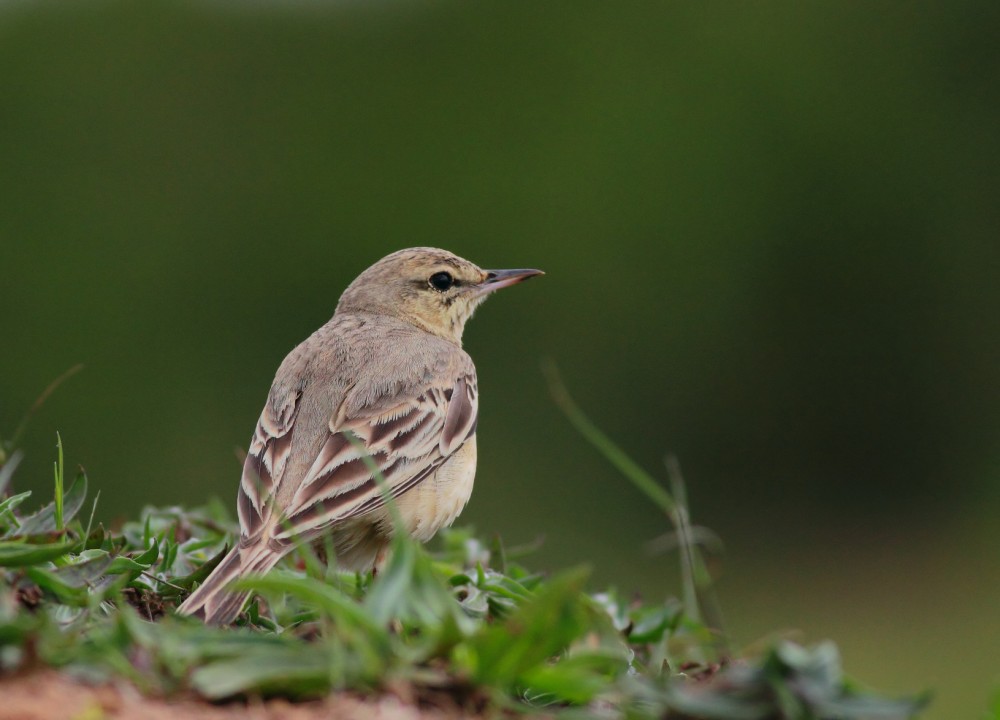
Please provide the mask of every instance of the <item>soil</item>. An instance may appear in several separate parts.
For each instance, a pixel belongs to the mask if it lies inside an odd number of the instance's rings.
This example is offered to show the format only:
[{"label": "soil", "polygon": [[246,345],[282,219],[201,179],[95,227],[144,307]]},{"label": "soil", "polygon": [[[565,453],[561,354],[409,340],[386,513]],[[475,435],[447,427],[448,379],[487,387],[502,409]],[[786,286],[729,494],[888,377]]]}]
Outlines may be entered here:
[{"label": "soil", "polygon": [[211,704],[194,698],[168,699],[144,697],[133,687],[125,683],[90,685],[54,670],[41,669],[0,678],[0,720],[237,720],[418,720],[462,720],[470,717],[456,708],[424,708],[393,695],[365,698],[343,693],[330,695],[325,699],[294,703],[281,699]]}]

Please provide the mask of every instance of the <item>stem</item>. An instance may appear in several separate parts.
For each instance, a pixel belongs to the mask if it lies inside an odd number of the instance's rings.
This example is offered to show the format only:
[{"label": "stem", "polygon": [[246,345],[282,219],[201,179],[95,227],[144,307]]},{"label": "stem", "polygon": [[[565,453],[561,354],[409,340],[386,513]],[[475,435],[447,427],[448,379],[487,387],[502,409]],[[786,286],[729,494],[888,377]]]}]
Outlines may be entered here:
[{"label": "stem", "polygon": [[637,464],[585,415],[574,402],[562,382],[554,362],[547,360],[543,362],[542,369],[547,378],[554,401],[580,433],[613,465],[662,510],[669,515],[676,511],[676,500],[650,475]]}]

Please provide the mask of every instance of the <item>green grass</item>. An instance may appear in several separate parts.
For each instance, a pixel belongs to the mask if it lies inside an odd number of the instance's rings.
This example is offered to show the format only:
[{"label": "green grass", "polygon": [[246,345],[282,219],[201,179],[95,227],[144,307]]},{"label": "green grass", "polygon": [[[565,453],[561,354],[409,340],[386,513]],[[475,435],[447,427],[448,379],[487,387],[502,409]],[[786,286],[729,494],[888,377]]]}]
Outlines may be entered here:
[{"label": "green grass", "polygon": [[636,465],[583,415],[555,379],[556,398],[581,433],[664,511],[678,538],[684,598],[644,604],[588,588],[586,567],[541,574],[525,565],[530,548],[505,548],[499,537],[485,541],[466,528],[443,531],[432,552],[402,536],[395,540],[389,564],[379,576],[341,572],[305,547],[286,566],[244,583],[259,594],[233,628],[214,628],[171,613],[183,596],[204,579],[232,541],[236,529],[227,508],[217,502],[200,508],[145,508],[139,518],[112,530],[94,522],[96,501],[88,503],[88,479],[82,471],[63,489],[63,448],[59,439],[54,500],[31,512],[30,493],[13,493],[19,452],[6,445],[0,468],[0,674],[47,665],[92,679],[123,676],[144,692],[166,695],[188,692],[213,701],[250,696],[309,697],[346,689],[372,694],[405,686],[412,697],[432,699],[444,693],[467,711],[515,710],[601,717],[658,718],[906,718],[917,714],[923,701],[885,699],[863,691],[842,673],[836,648],[831,642],[808,648],[783,641],[751,657],[733,656],[723,631],[717,600],[690,523],[679,471],[671,470],[672,493]]}]

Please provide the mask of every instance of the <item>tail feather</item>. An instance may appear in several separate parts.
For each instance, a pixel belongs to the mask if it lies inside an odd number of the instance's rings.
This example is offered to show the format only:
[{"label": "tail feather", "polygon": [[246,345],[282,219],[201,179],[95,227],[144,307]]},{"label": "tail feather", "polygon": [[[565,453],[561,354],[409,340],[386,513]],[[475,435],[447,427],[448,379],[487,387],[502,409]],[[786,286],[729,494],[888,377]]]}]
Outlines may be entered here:
[{"label": "tail feather", "polygon": [[232,582],[250,574],[262,574],[268,572],[283,556],[265,547],[256,551],[246,548],[241,548],[237,545],[228,553],[197,590],[192,593],[178,608],[179,614],[190,615],[202,618],[207,624],[220,625],[229,624],[238,616],[250,594],[250,591],[234,591],[227,588]]}]

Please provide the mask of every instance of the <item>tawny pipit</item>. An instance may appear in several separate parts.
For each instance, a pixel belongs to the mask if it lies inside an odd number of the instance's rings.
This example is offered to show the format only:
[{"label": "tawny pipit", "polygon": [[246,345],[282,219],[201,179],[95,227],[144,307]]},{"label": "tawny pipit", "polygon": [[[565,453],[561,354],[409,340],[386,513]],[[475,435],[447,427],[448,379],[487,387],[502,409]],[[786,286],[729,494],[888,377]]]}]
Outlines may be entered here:
[{"label": "tawny pipit", "polygon": [[424,542],[455,519],[470,498],[476,466],[477,382],[473,361],[460,345],[465,324],[489,293],[542,273],[536,269],[485,270],[442,249],[414,248],[392,253],[363,272],[343,293],[332,319],[293,350],[279,367],[249,449],[238,494],[239,542],[178,610],[220,625],[234,620],[249,594],[229,590],[226,585],[243,575],[265,573],[298,544],[330,535],[340,566],[365,571],[383,561],[394,528],[385,500],[368,463],[374,461],[410,535]]}]

